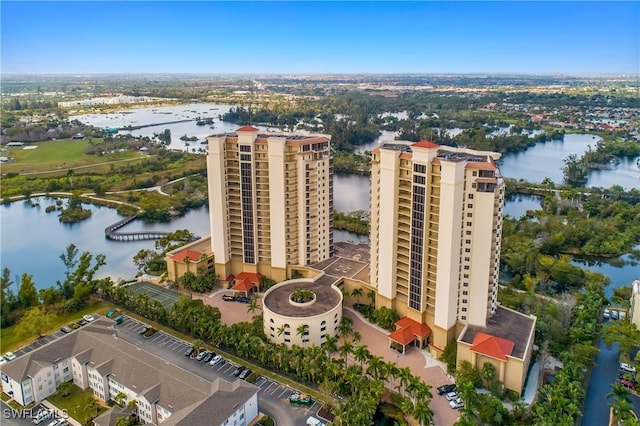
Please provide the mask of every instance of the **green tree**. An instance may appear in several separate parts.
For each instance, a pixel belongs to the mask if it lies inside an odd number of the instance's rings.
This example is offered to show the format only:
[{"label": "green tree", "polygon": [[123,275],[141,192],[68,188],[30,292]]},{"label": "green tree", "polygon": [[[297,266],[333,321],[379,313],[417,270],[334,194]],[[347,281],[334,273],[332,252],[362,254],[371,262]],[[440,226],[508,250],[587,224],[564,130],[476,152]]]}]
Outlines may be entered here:
[{"label": "green tree", "polygon": [[496,370],[494,365],[488,362],[485,362],[482,366],[481,373],[482,377],[487,384],[491,382],[494,378],[496,374]]},{"label": "green tree", "polygon": [[15,333],[22,338],[27,338],[37,336],[38,338],[42,337],[44,333],[52,328],[53,320],[53,316],[47,313],[38,305],[27,310],[25,314],[15,328]]},{"label": "green tree", "polygon": [[38,305],[39,301],[38,294],[33,280],[33,276],[26,273],[25,272],[22,276],[21,282],[17,297],[22,307],[27,308]]},{"label": "green tree", "polygon": [[603,341],[609,346],[616,342],[620,344],[620,351],[623,353],[629,353],[634,346],[637,346],[640,341],[640,331],[635,324],[626,319],[622,320],[616,321],[610,321],[603,329],[602,333]]},{"label": "green tree", "polygon": [[447,367],[447,374],[454,374],[456,368],[457,350],[457,345],[454,340],[446,345],[441,355],[440,356],[440,360],[446,363]]},{"label": "green tree", "polygon": [[64,398],[70,395],[73,388],[73,386],[71,382],[61,382],[58,386],[58,390]]},{"label": "green tree", "polygon": [[356,297],[356,303],[360,304],[360,297],[361,297],[363,293],[363,289],[361,288],[354,288],[356,289],[352,290],[351,295],[354,297]]}]

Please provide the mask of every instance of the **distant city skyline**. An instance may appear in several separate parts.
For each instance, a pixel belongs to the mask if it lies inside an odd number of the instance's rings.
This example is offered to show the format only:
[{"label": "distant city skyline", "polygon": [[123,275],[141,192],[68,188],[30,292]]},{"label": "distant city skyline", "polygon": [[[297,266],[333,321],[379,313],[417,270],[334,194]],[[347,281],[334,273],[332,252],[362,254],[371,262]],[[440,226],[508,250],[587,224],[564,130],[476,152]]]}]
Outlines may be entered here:
[{"label": "distant city skyline", "polygon": [[1,73],[102,73],[295,74],[423,74],[496,74],[637,75],[640,71],[640,3],[636,1],[618,2],[454,2],[54,2],[21,2],[3,1],[1,5]]}]

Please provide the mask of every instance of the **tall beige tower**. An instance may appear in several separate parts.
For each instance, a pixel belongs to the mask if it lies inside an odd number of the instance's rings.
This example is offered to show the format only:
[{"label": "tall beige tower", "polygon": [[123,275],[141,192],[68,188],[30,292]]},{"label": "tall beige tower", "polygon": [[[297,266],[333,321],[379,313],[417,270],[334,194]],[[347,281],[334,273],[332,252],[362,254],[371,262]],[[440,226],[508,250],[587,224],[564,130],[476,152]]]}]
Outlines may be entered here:
[{"label": "tall beige tower", "polygon": [[287,265],[305,265],[318,262],[333,255],[333,202],[332,159],[330,155],[330,136],[271,133],[262,132],[251,126],[240,127],[235,133],[208,137],[208,151],[207,162],[211,239],[217,274],[222,277],[243,272],[260,273],[279,281],[286,278]]},{"label": "tall beige tower", "polygon": [[504,184],[495,162],[501,154],[442,146],[426,141],[417,142],[395,141],[382,144],[373,151],[371,175],[371,284],[377,287],[377,305],[393,308],[403,316],[428,325],[432,331],[429,341],[436,349],[441,349],[456,337],[456,325],[461,329],[466,324],[484,326],[496,308],[504,195]]}]

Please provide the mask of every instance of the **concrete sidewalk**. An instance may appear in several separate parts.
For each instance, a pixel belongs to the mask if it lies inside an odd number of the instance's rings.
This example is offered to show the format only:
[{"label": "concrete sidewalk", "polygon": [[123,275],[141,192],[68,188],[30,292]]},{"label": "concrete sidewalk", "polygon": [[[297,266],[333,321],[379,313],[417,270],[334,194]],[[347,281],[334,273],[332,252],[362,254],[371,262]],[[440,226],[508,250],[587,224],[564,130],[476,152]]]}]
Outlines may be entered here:
[{"label": "concrete sidewalk", "polygon": [[523,398],[524,402],[528,405],[532,404],[536,396],[538,387],[538,383],[540,374],[540,362],[535,362],[530,370],[529,375],[525,389],[523,393]]}]

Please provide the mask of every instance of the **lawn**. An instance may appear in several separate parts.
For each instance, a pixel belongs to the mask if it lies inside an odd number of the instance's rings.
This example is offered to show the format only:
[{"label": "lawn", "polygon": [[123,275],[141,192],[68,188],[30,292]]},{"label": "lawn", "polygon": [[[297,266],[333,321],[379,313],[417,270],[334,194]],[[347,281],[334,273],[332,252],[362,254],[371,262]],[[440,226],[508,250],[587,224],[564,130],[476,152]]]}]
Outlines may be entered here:
[{"label": "lawn", "polygon": [[[83,390],[72,384],[70,396],[62,396],[62,392],[58,392],[46,399],[61,410],[67,410],[67,413],[81,424],[87,424],[89,420],[104,412],[107,408],[105,407],[103,402],[95,398],[91,389]],[[90,397],[95,400],[98,410],[97,415],[95,409],[92,410],[87,403]]]},{"label": "lawn", "polygon": [[[114,305],[104,301],[100,301],[81,310],[81,311],[69,314],[58,314],[53,321],[51,330],[47,331],[46,334],[54,332],[61,328],[63,326],[80,319],[86,314],[97,312],[103,315],[109,310],[114,308]],[[17,336],[14,331],[15,325],[0,329],[0,353],[4,353],[8,351],[13,351],[33,341],[37,336],[26,337]]]},{"label": "lawn", "polygon": [[[121,160],[141,159],[140,153],[133,151],[118,152],[101,156],[83,154],[89,143],[88,140],[56,140],[31,143],[21,147],[7,147],[8,152],[2,154],[13,158],[13,162],[3,164],[3,173],[17,172],[24,173],[29,173],[62,170],[83,166]],[[26,147],[38,147],[34,149],[23,149]],[[101,141],[99,138],[94,140]]]}]

